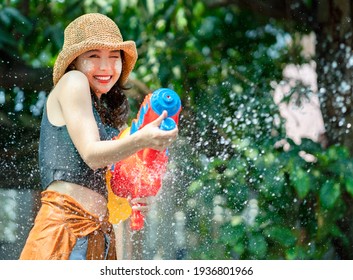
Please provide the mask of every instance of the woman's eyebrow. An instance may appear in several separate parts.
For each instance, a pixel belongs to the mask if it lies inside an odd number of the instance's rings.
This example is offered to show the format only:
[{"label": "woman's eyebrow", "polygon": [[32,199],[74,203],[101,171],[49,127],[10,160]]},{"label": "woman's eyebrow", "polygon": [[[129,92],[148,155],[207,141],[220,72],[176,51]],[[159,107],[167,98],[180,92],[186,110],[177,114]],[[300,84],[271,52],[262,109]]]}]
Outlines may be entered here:
[{"label": "woman's eyebrow", "polygon": [[[100,50],[96,49],[92,50],[90,50],[85,53],[97,52],[100,52]],[[110,53],[120,53],[120,50],[110,50]]]},{"label": "woman's eyebrow", "polygon": [[94,50],[90,50],[85,53],[98,52],[100,51],[96,49],[95,49]]}]

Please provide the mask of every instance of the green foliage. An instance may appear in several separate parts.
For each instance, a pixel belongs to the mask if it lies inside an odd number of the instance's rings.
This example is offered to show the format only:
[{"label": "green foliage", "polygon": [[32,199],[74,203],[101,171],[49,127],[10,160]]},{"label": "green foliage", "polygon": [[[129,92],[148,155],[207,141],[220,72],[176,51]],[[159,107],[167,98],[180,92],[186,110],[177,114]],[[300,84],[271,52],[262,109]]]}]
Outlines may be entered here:
[{"label": "green foliage", "polygon": [[[301,146],[291,143],[291,150],[272,149],[257,158],[245,161],[235,160],[236,164],[230,165],[222,169],[216,169],[213,163],[198,182],[199,186],[203,186],[203,182],[210,182],[206,193],[200,191],[197,208],[209,204],[209,196],[213,197],[220,196],[221,204],[224,220],[220,223],[218,218],[211,212],[207,213],[208,219],[213,221],[213,226],[212,230],[202,234],[212,235],[215,224],[221,237],[215,241],[210,238],[208,246],[214,249],[205,258],[271,259],[312,259],[337,258],[332,250],[333,243],[338,241],[344,246],[349,247],[348,240],[339,224],[345,214],[346,207],[345,203],[346,195],[352,196],[348,190],[351,186],[345,174],[352,172],[352,166],[347,150],[342,147],[334,146],[324,151],[319,145],[305,138]],[[312,152],[315,159],[312,163],[303,158],[303,151],[307,153]],[[223,248],[222,256],[215,256],[213,252],[218,248]],[[200,213],[193,221],[196,225],[203,219]],[[197,259],[200,253],[198,249],[194,251],[192,257]],[[217,181],[209,179],[217,177]],[[228,182],[225,178],[231,178]]]},{"label": "green foliage", "polygon": [[31,30],[31,26],[29,21],[16,9],[11,7],[5,7],[0,10],[0,22],[2,27],[0,30],[0,48],[6,52],[10,55],[12,54],[12,50],[17,47],[17,44],[23,44],[23,38],[29,34]]}]

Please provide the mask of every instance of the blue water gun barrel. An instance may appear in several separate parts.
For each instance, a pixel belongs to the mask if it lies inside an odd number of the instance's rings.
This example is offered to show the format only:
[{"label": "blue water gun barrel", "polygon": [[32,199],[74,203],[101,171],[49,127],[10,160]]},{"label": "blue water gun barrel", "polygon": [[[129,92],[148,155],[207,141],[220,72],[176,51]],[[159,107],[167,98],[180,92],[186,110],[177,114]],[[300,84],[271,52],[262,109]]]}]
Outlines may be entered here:
[{"label": "blue water gun barrel", "polygon": [[159,115],[161,115],[164,110],[166,110],[168,114],[168,118],[173,116],[180,111],[181,101],[177,93],[167,88],[160,88],[152,93],[151,99],[151,103],[152,109],[153,110]]},{"label": "blue water gun barrel", "polygon": [[[157,118],[166,110],[168,114],[168,118],[174,117],[177,119],[178,116],[175,116],[180,112],[181,106],[181,102],[180,98],[176,92],[167,88],[160,88],[147,96],[141,106],[138,115],[137,119],[132,122],[131,127],[130,134],[133,134],[143,126]],[[172,130],[176,125],[176,123],[174,119],[167,121],[167,127],[165,123],[160,129],[167,130]],[[173,123],[171,122],[174,121],[174,126],[172,129]]]}]

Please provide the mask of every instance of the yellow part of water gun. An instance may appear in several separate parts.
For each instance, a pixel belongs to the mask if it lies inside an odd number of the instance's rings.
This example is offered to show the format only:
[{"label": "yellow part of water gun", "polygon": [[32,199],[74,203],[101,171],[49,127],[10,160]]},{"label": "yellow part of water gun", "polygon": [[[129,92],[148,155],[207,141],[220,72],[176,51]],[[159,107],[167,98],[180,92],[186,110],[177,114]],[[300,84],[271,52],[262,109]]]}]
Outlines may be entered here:
[{"label": "yellow part of water gun", "polygon": [[110,181],[112,175],[110,170],[108,170],[106,174],[106,180],[108,192],[108,205],[107,205],[109,212],[109,222],[113,224],[117,224],[129,218],[132,212],[131,206],[130,205],[127,199],[125,198],[120,197],[114,194],[111,188]]}]

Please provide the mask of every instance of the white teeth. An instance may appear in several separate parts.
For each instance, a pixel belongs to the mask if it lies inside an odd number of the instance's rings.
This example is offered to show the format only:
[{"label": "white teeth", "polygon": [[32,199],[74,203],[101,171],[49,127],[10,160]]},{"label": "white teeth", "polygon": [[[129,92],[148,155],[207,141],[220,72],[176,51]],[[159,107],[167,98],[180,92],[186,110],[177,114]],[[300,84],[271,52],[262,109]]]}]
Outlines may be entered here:
[{"label": "white teeth", "polygon": [[96,76],[96,79],[101,80],[107,81],[108,80],[112,77],[109,76],[105,76],[104,77],[102,76],[98,76],[100,77]]}]

